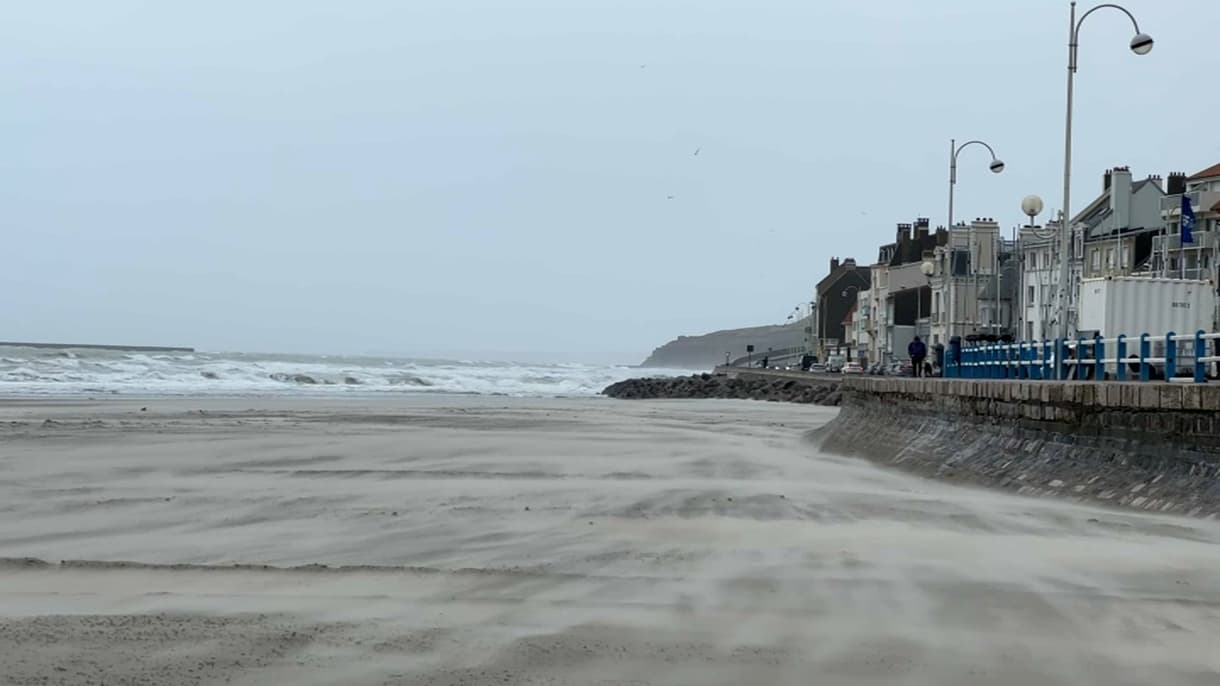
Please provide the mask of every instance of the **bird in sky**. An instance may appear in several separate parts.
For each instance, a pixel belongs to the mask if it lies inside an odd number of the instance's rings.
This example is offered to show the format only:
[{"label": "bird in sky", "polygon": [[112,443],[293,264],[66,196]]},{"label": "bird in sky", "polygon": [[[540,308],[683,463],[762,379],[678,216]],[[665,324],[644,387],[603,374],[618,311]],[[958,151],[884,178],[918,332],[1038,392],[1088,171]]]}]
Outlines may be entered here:
[{"label": "bird in sky", "polygon": [[697,147],[693,154],[695,155],[693,156],[698,156],[701,150],[701,147]]},{"label": "bird in sky", "polygon": [[673,195],[667,195],[667,200],[672,200],[676,197]]}]

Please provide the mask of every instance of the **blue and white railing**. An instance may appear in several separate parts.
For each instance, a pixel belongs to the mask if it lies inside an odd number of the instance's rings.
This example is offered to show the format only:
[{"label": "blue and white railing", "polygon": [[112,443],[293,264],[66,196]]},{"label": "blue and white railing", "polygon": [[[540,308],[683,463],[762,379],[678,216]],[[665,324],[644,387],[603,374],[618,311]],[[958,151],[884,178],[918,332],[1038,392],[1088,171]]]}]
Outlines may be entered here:
[{"label": "blue and white railing", "polygon": [[1190,335],[1171,332],[1156,336],[1145,333],[1133,338],[1122,335],[1112,338],[1101,337],[1001,343],[967,344],[960,349],[960,359],[955,359],[952,348],[945,351],[944,377],[954,378],[1054,380],[1093,380],[1142,381],[1175,379],[1180,374],[1196,383],[1206,383],[1209,369],[1220,361],[1220,355],[1207,353],[1212,341],[1220,339],[1220,333],[1198,331]]}]

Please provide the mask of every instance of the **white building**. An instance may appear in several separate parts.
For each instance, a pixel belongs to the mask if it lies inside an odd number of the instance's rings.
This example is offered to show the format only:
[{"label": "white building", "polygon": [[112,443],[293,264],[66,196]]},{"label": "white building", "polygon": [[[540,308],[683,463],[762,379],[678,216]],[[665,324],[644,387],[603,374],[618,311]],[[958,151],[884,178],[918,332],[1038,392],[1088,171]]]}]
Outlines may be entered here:
[{"label": "white building", "polygon": [[[1149,270],[1153,264],[1155,237],[1160,230],[1163,192],[1160,177],[1152,176],[1133,182],[1129,167],[1116,167],[1103,173],[1103,191],[1072,219],[1072,252],[1069,268],[1071,288],[1067,311],[1069,336],[1076,332],[1081,279],[1125,275]],[[1059,222],[1049,222],[1046,227],[1029,226],[1019,229],[1019,248],[1022,264],[1017,305],[1019,338],[1030,340],[1050,339],[1059,335],[1059,281],[1061,273]]]},{"label": "white building", "polygon": [[[1220,163],[1188,177],[1181,174],[1170,174],[1168,193],[1161,201],[1161,215],[1165,229],[1162,236],[1158,236],[1154,244],[1151,271],[1160,276],[1169,278],[1210,279],[1217,280],[1218,256],[1220,229]],[[1183,194],[1189,198],[1195,217],[1193,242],[1185,244],[1181,242],[1180,214]]]},{"label": "white building", "polygon": [[1008,328],[1007,318],[1012,309],[1010,291],[1014,289],[1012,281],[996,283],[1002,272],[1001,266],[1012,246],[1001,240],[999,224],[990,218],[979,218],[968,224],[960,223],[947,231],[947,240],[937,245],[928,259],[933,265],[933,273],[930,279],[931,297],[928,334],[932,345],[946,343],[953,336],[1002,332]]}]

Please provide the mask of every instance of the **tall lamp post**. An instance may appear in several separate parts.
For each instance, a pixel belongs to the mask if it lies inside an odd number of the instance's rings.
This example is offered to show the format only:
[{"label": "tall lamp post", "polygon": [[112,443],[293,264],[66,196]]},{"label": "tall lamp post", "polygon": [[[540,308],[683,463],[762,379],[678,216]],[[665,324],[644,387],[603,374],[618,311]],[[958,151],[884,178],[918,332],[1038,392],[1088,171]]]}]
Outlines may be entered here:
[{"label": "tall lamp post", "polygon": [[[858,299],[859,287],[855,285],[851,285],[842,291],[842,297],[845,299],[849,297],[848,293],[854,289]],[[845,346],[847,350],[846,361],[851,363],[851,343]],[[845,328],[844,335],[845,339],[847,336],[847,332]],[[853,318],[853,328],[854,326],[854,316]],[[851,342],[854,343],[854,338]],[[857,310],[857,316],[859,314]]]},{"label": "tall lamp post", "polygon": [[[925,284],[930,283],[930,279],[935,270],[935,265],[930,261],[924,260],[920,266],[920,272],[924,275]],[[922,317],[922,286],[917,291],[917,306],[916,333],[918,336],[919,330],[919,321]]]},{"label": "tall lamp post", "polygon": [[[1070,263],[1072,248],[1070,194],[1074,78],[1078,64],[1078,40],[1080,28],[1086,18],[1098,9],[1109,8],[1121,11],[1130,19],[1135,33],[1129,44],[1131,51],[1138,55],[1147,55],[1153,47],[1153,38],[1141,32],[1137,21],[1130,11],[1117,4],[1106,3],[1097,5],[1087,11],[1077,21],[1076,14],[1076,1],[1071,4],[1069,31],[1069,49],[1067,75],[1062,214],[1060,225],[1060,274],[1058,326],[1058,336],[1065,339],[1069,333],[1067,317],[1070,294]],[[1067,366],[1058,364],[1061,374],[1066,374]]]},{"label": "tall lamp post", "polygon": [[[949,183],[948,226],[951,233],[954,225],[954,192],[957,179],[957,158],[961,151],[971,145],[980,145],[986,148],[992,157],[989,167],[990,171],[997,174],[1001,173],[1005,167],[1005,163],[996,157],[994,150],[986,142],[979,140],[968,141],[958,146],[955,139],[951,139],[951,147]],[[953,327],[956,322],[957,299],[956,294],[957,290],[954,269],[952,243],[950,240],[950,261],[948,278],[951,286],[949,307],[950,311],[948,333],[951,338],[954,334]],[[971,233],[971,273],[977,276],[976,257],[973,253],[974,246],[973,235]],[[977,278],[975,278],[974,283],[977,311]]]}]

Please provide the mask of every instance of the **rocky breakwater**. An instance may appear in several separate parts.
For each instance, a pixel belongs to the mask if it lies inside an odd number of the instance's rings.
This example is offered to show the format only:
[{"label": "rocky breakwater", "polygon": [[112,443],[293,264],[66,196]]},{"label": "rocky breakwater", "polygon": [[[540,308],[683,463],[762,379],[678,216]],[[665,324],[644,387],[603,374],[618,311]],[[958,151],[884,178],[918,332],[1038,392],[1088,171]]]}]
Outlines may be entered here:
[{"label": "rocky breakwater", "polygon": [[815,378],[770,377],[762,374],[731,377],[705,373],[686,377],[629,379],[608,386],[602,393],[607,396],[620,399],[746,399],[836,406],[840,404],[839,380],[835,379]]},{"label": "rocky breakwater", "polygon": [[885,379],[857,378],[843,382],[843,408],[837,417],[812,435],[824,452],[864,458],[934,478],[1004,489],[1027,495],[1050,495],[1148,511],[1211,517],[1220,516],[1220,386],[1149,383]]}]

